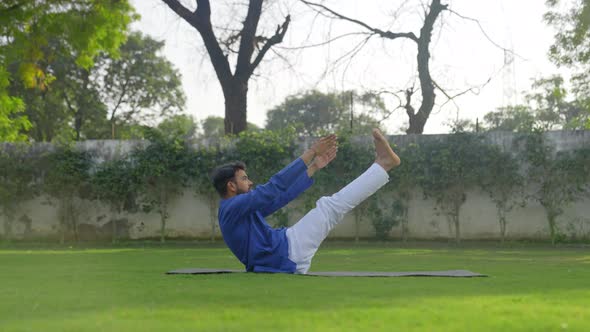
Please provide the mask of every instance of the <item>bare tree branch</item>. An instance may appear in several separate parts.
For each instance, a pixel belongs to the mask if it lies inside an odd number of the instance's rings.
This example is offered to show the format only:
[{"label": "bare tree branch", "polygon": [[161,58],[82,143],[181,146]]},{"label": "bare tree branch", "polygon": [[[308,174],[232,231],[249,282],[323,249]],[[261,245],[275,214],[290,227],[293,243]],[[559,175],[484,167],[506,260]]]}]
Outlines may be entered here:
[{"label": "bare tree branch", "polygon": [[255,38],[259,20],[262,12],[262,6],[263,0],[250,0],[246,17],[243,24],[243,28],[241,32],[241,38],[238,57],[236,66],[235,75],[236,78],[247,79],[252,72],[251,64],[251,60],[255,47]]},{"label": "bare tree branch", "polygon": [[250,66],[249,71],[250,76],[262,60],[265,55],[272,46],[276,44],[281,43],[285,35],[289,25],[290,21],[290,17],[288,14],[282,25],[278,26],[276,30],[274,35],[266,41],[266,42],[263,46]]},{"label": "bare tree branch", "polygon": [[327,45],[328,44],[345,37],[353,36],[358,35],[367,35],[370,33],[364,32],[356,32],[352,33],[347,33],[333,38],[324,42],[315,44],[306,45],[295,47],[283,47],[279,46],[276,48],[278,48],[286,50],[300,50],[310,48]]},{"label": "bare tree branch", "polygon": [[405,33],[397,33],[389,31],[384,31],[380,29],[374,28],[365,23],[355,19],[353,19],[338,13],[323,5],[305,0],[301,0],[302,2],[311,7],[317,7],[332,14],[337,18],[351,22],[361,26],[384,38],[392,39],[401,38],[407,38],[417,42],[418,38],[415,34],[411,32]]},{"label": "bare tree branch", "polygon": [[202,38],[209,55],[217,76],[220,82],[230,82],[232,75],[230,68],[229,63],[218,42],[214,33],[211,22],[211,10],[209,0],[197,0],[197,9],[193,12],[192,12],[181,4],[178,0],[161,0],[165,3],[176,13],[195,28],[200,34]]},{"label": "bare tree branch", "polygon": [[195,12],[191,12],[188,8],[184,7],[178,0],[161,0],[168,5],[170,9],[172,9],[175,13],[181,17],[186,21],[190,23],[194,20]]},{"label": "bare tree branch", "polygon": [[489,36],[481,24],[477,19],[465,16],[458,13],[457,12],[450,9],[447,9],[449,12],[465,20],[468,20],[476,23],[486,39],[493,45],[498,48],[506,52],[508,52],[522,59],[526,59],[525,58],[516,53],[512,50],[510,50],[500,45],[493,40]]}]

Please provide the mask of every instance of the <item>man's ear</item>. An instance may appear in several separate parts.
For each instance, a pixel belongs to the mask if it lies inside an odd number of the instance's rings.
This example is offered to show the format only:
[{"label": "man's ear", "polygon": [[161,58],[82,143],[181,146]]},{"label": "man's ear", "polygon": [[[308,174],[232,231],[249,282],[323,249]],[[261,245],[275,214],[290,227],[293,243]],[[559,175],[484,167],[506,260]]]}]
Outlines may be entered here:
[{"label": "man's ear", "polygon": [[227,184],[227,191],[230,192],[235,192],[237,191],[236,184],[232,181],[228,181]]}]

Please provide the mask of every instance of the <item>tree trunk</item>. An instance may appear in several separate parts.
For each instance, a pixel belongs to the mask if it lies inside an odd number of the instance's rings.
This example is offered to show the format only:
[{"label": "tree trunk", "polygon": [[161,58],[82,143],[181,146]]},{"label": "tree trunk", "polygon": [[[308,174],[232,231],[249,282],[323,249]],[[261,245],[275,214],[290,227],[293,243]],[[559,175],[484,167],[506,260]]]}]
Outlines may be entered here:
[{"label": "tree trunk", "polygon": [[237,134],[247,129],[247,104],[248,82],[234,78],[223,85],[223,89],[225,101],[225,134]]},{"label": "tree trunk", "polygon": [[74,201],[73,198],[70,202],[69,207],[69,214],[71,222],[73,233],[74,238],[74,242],[77,243],[79,242],[79,234],[77,218],[78,218]]},{"label": "tree trunk", "polygon": [[60,220],[59,224],[60,232],[60,244],[64,245],[65,241],[65,237],[67,220],[67,210],[66,205],[65,198],[60,200],[60,205],[61,205],[59,209],[61,213],[60,214]]},{"label": "tree trunk", "polygon": [[117,241],[117,233],[116,220],[114,217],[112,220],[111,218],[112,226],[112,242],[114,245]]},{"label": "tree trunk", "polygon": [[165,242],[165,236],[167,213],[167,195],[163,191],[160,196],[161,202],[160,200],[161,208],[161,212],[160,210],[161,218],[161,233],[160,242],[163,243]]},{"label": "tree trunk", "polygon": [[506,230],[506,213],[504,209],[503,208],[499,208],[498,212],[499,216],[500,229],[501,235],[501,243],[503,243],[505,242]]},{"label": "tree trunk", "polygon": [[114,214],[111,219],[112,225],[112,242],[113,244],[117,242],[117,224],[116,226],[117,219],[119,216],[121,212],[122,208],[118,207],[114,212]]},{"label": "tree trunk", "polygon": [[551,211],[549,208],[545,207],[549,225],[549,228],[552,246],[556,244],[557,231],[556,228],[556,222],[557,214]]},{"label": "tree trunk", "polygon": [[458,212],[457,215],[453,217],[455,226],[455,237],[456,243],[460,243],[461,242],[460,229],[460,222]]},{"label": "tree trunk", "polygon": [[402,216],[402,221],[401,219],[402,225],[402,238],[403,242],[407,242],[409,230],[408,223],[408,209],[409,208],[405,207]]},{"label": "tree trunk", "polygon": [[360,229],[360,224],[362,215],[360,211],[360,209],[356,209],[354,213],[355,219],[355,243],[359,244],[360,235],[359,237]]},{"label": "tree trunk", "polygon": [[4,225],[4,236],[5,238],[9,243],[12,238],[12,227],[14,218],[11,216],[5,216]]},{"label": "tree trunk", "polygon": [[[86,94],[81,94],[77,99],[75,112],[74,117],[74,127],[76,135],[76,141],[79,141],[81,137],[81,129],[84,123],[84,119],[88,114],[88,107],[89,107],[87,98]],[[82,70],[82,79],[84,84],[83,88],[87,91],[89,90],[90,80],[90,72],[86,70]]]},{"label": "tree trunk", "polygon": [[447,8],[447,5],[442,5],[440,0],[433,0],[430,6],[430,10],[427,15],[420,31],[420,36],[417,41],[418,52],[417,55],[418,71],[422,97],[422,103],[417,113],[413,113],[407,112],[409,117],[409,127],[406,132],[409,134],[419,134],[423,133],[425,124],[429,117],[435,103],[434,84],[430,75],[429,66],[429,61],[430,57],[429,46],[435,21],[441,12]]}]

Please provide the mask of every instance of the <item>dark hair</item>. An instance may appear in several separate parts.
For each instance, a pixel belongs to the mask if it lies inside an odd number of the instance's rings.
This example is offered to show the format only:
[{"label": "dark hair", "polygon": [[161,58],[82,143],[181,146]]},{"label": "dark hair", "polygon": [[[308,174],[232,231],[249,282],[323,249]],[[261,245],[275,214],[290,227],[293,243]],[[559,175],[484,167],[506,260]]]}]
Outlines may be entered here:
[{"label": "dark hair", "polygon": [[238,161],[228,163],[217,167],[212,171],[210,177],[216,190],[222,198],[227,194],[227,183],[235,177],[235,173],[239,170],[246,170],[246,166],[244,162]]}]

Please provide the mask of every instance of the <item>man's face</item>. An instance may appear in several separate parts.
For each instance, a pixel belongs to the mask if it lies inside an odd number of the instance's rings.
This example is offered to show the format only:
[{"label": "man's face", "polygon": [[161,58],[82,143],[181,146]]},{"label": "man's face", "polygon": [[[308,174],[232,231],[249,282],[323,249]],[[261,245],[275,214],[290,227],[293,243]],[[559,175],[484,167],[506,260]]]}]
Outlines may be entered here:
[{"label": "man's face", "polygon": [[253,186],[253,182],[249,180],[248,176],[244,170],[238,170],[235,174],[235,178],[232,182],[236,189],[236,194],[241,194],[249,192],[251,190]]}]

